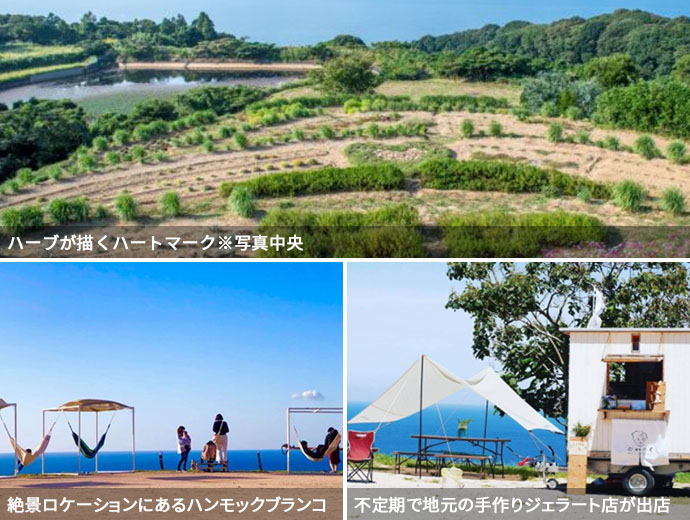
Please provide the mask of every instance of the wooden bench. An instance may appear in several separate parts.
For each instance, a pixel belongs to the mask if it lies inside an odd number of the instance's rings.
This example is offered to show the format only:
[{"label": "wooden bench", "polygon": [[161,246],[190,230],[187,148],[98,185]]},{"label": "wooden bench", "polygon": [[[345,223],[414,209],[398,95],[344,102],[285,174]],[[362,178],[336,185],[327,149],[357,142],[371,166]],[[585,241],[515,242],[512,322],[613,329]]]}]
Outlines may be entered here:
[{"label": "wooden bench", "polygon": [[471,454],[453,453],[419,452],[413,452],[395,451],[395,469],[398,474],[403,463],[414,458],[416,459],[415,474],[419,468],[420,476],[422,471],[421,464],[422,461],[433,461],[434,470],[440,475],[442,468],[448,465],[454,461],[477,461],[480,468],[480,474],[482,478],[485,476],[485,464],[488,462],[492,476],[495,477],[493,456]]},{"label": "wooden bench", "polygon": [[192,469],[197,471],[212,472],[218,471],[223,472],[228,472],[228,463],[226,462],[222,463],[213,461],[205,461],[201,460],[197,461],[192,459]]}]

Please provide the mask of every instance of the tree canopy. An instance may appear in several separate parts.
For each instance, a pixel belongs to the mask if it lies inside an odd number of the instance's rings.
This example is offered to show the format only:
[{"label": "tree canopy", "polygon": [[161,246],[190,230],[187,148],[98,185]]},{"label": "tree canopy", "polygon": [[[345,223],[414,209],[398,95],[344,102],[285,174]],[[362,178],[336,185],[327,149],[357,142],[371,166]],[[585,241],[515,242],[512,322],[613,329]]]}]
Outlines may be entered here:
[{"label": "tree canopy", "polygon": [[313,71],[312,78],[317,85],[323,90],[330,93],[341,93],[358,94],[370,91],[379,83],[379,79],[373,70],[373,59],[362,55],[355,54],[338,57],[326,63],[322,69]]},{"label": "tree canopy", "polygon": [[611,13],[588,18],[575,17],[556,21],[549,24],[533,24],[517,20],[502,26],[493,24],[476,29],[438,36],[425,36],[414,44],[425,52],[453,51],[462,53],[468,49],[480,47],[496,48],[531,59],[540,58],[552,63],[568,66],[585,63],[593,58],[622,53],[632,56],[645,78],[669,73],[678,56],[690,52],[690,17],[680,17],[672,19],[642,11],[621,9]]},{"label": "tree canopy", "polygon": [[88,139],[89,134],[84,111],[71,101],[33,100],[16,103],[12,110],[0,111],[0,181],[14,175],[15,171],[22,167],[37,168],[64,159],[75,149]]},{"label": "tree canopy", "polygon": [[684,327],[690,325],[690,275],[687,265],[678,263],[572,262],[565,263],[533,262],[524,264],[504,263],[449,263],[447,275],[449,279],[460,283],[460,289],[449,294],[446,308],[465,311],[474,318],[472,354],[479,359],[493,358],[501,364],[504,379],[532,406],[563,423],[567,413],[568,337],[559,330],[563,327],[584,327],[591,316],[593,288],[600,288],[607,302],[602,317],[603,327]]}]

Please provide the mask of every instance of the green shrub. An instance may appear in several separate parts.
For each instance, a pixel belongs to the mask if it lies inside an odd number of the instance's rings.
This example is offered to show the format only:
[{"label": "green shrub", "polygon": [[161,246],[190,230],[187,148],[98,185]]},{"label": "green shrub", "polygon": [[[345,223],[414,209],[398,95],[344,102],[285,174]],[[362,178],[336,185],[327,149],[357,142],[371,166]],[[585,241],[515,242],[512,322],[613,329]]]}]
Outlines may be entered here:
[{"label": "green shrub", "polygon": [[17,171],[15,178],[20,185],[23,186],[33,183],[35,176],[33,171],[29,168],[22,168]]},{"label": "green shrub", "polygon": [[14,236],[20,236],[28,232],[42,228],[44,224],[43,215],[43,209],[39,206],[22,206],[24,207],[5,209],[0,215],[0,222],[6,235]]},{"label": "green shrub", "polygon": [[99,204],[96,208],[94,212],[94,218],[100,220],[104,219],[109,217],[109,213],[106,207],[101,204]]},{"label": "green shrub", "polygon": [[591,144],[591,133],[585,130],[581,130],[579,131],[578,131],[575,137],[575,141],[578,143],[583,144]]},{"label": "green shrub", "polygon": [[208,153],[214,152],[215,150],[215,146],[213,142],[210,138],[207,138],[203,143],[203,149]]},{"label": "green shrub", "polygon": [[665,190],[662,196],[661,207],[665,211],[677,215],[681,215],[685,213],[687,208],[686,205],[685,195],[681,189],[672,187]]},{"label": "green shrub", "polygon": [[628,180],[618,183],[613,187],[612,194],[613,202],[620,208],[630,212],[637,212],[641,210],[643,204],[647,197],[647,193],[644,187],[640,184],[633,181]]},{"label": "green shrub", "polygon": [[690,120],[687,116],[690,112],[690,85],[679,81],[669,80],[665,77],[650,81],[638,81],[628,86],[609,89],[599,96],[594,120],[605,126],[635,130],[642,132],[659,133],[682,138],[690,138]]},{"label": "green shrub", "polygon": [[121,160],[121,157],[119,153],[112,151],[110,151],[106,153],[105,158],[107,163],[111,165],[116,165],[120,164]]},{"label": "green shrub", "polygon": [[578,192],[577,194],[577,198],[581,200],[586,203],[587,203],[591,202],[592,198],[593,198],[591,189],[587,186],[583,186]]},{"label": "green shrub", "polygon": [[474,124],[472,120],[466,119],[462,122],[461,129],[461,130],[463,137],[467,138],[471,138],[474,134],[475,129]]},{"label": "green shrub", "polygon": [[139,206],[135,198],[131,194],[124,190],[115,200],[114,206],[115,210],[121,221],[132,221],[136,219],[138,214]]},{"label": "green shrub", "polygon": [[235,186],[228,199],[229,205],[235,213],[245,218],[251,218],[255,215],[256,209],[254,201],[254,196],[251,191],[245,186]]},{"label": "green shrub", "polygon": [[122,146],[126,146],[131,142],[132,138],[131,134],[126,130],[121,129],[119,130],[115,130],[115,133],[113,135],[113,139],[117,145]]},{"label": "green shrub", "polygon": [[321,127],[321,135],[326,139],[330,140],[335,139],[336,135],[335,131],[334,130],[331,126],[325,125]]},{"label": "green shrub", "polygon": [[235,134],[234,139],[237,146],[241,149],[245,149],[249,148],[249,140],[246,134],[242,132],[239,132]]},{"label": "green shrub", "polygon": [[394,205],[367,212],[346,211],[321,212],[317,213],[291,209],[270,211],[261,222],[260,232],[265,235],[300,236],[303,242],[302,251],[285,249],[278,251],[271,249],[266,252],[260,252],[260,256],[275,257],[338,258],[396,258],[405,257],[416,258],[428,256],[424,243],[419,216],[415,209],[406,205]]},{"label": "green shrub", "polygon": [[539,111],[541,116],[546,117],[556,117],[560,115],[559,107],[553,102],[549,101],[549,102],[544,103],[541,107]]},{"label": "green shrub", "polygon": [[545,249],[562,246],[603,241],[606,236],[606,228],[597,218],[587,215],[567,213],[560,212],[513,214],[499,212],[491,213],[473,213],[461,215],[445,215],[440,220],[444,244],[448,250],[446,257],[494,257],[498,258],[542,256]]},{"label": "green shrub", "polygon": [[617,137],[613,136],[607,136],[605,140],[604,139],[605,147],[608,149],[613,151],[617,151],[621,149],[621,145],[619,140]]},{"label": "green shrub", "polygon": [[133,147],[131,151],[133,158],[143,163],[146,155],[146,151],[145,148],[141,145],[137,145]]},{"label": "green shrub", "polygon": [[248,189],[257,197],[272,197],[327,193],[341,191],[379,191],[395,189],[401,189],[404,185],[405,177],[401,170],[392,164],[377,164],[375,165],[364,165],[347,168],[328,167],[309,171],[297,171],[264,175],[240,182],[228,182],[221,184],[219,191],[220,197],[225,198],[240,186]]},{"label": "green shrub", "polygon": [[503,134],[503,130],[502,126],[499,122],[495,121],[491,121],[489,128],[489,132],[491,136],[497,137],[501,137]]},{"label": "green shrub", "polygon": [[531,114],[529,110],[525,107],[517,107],[512,110],[512,114],[520,121],[524,122],[525,121],[529,118]]},{"label": "green shrub", "polygon": [[547,132],[547,136],[546,136],[548,140],[555,143],[559,143],[563,141],[564,137],[563,127],[560,123],[554,122],[549,125]]},{"label": "green shrub", "polygon": [[686,145],[681,141],[674,141],[668,145],[666,154],[669,160],[677,164],[683,164],[689,161],[688,157]]},{"label": "green shrub", "polygon": [[97,136],[93,141],[93,148],[97,151],[102,152],[108,149],[108,142],[106,138],[102,136]]},{"label": "green shrub", "polygon": [[228,126],[224,126],[220,128],[219,135],[221,139],[226,139],[232,137],[232,136],[235,132],[235,128],[233,127]]},{"label": "green shrub", "polygon": [[173,191],[168,191],[161,196],[159,203],[160,210],[163,215],[167,217],[178,217],[181,213],[181,201],[179,196],[177,192]]},{"label": "green shrub", "polygon": [[159,150],[154,152],[152,157],[155,162],[163,162],[167,160],[168,156],[165,151]]},{"label": "green shrub", "polygon": [[583,114],[582,110],[578,107],[574,106],[571,106],[566,109],[565,115],[568,119],[575,120],[579,120],[583,118]]},{"label": "green shrub", "polygon": [[423,187],[442,190],[455,189],[478,191],[491,191],[533,193],[547,192],[553,194],[562,194],[575,197],[583,187],[588,187],[595,198],[607,199],[611,196],[608,186],[586,179],[570,175],[554,170],[548,170],[522,163],[493,160],[469,160],[459,161],[451,159],[433,159],[419,165]]},{"label": "green shrub", "polygon": [[81,197],[77,199],[63,199],[57,198],[52,200],[48,207],[48,212],[56,223],[63,224],[88,221],[91,212],[89,202],[86,197]]},{"label": "green shrub", "polygon": [[641,135],[636,141],[634,147],[635,151],[641,155],[648,160],[660,157],[662,156],[654,141],[650,136],[646,135]]},{"label": "green shrub", "polygon": [[306,136],[305,135],[304,130],[298,128],[293,130],[293,138],[298,141],[304,141]]},{"label": "green shrub", "polygon": [[89,172],[93,171],[97,168],[98,164],[97,158],[92,154],[88,152],[79,155],[77,160],[80,171],[85,172]]}]

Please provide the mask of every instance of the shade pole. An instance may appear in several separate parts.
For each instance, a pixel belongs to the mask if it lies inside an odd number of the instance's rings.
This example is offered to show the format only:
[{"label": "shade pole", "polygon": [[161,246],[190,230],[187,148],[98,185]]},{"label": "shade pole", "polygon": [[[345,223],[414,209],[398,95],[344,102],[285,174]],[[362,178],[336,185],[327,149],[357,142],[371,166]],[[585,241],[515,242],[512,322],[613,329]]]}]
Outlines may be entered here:
[{"label": "shade pole", "polygon": [[135,472],[135,455],[136,451],[135,442],[135,408],[133,407],[131,408],[132,424],[132,472]]},{"label": "shade pole", "polygon": [[[41,454],[41,474],[45,474],[45,452]],[[42,412],[42,429],[43,439],[45,436],[45,415],[46,411],[44,409]]]},{"label": "shade pole", "polygon": [[[487,438],[487,434],[488,412],[488,408],[489,404],[488,400],[486,400],[485,407],[484,429],[483,436],[485,440]],[[486,440],[483,441],[482,451],[482,455],[486,454],[485,453],[486,444]]]},{"label": "shade pole", "polygon": [[424,365],[424,354],[421,357],[420,384],[420,390],[419,413],[419,428],[418,451],[418,455],[419,477],[422,477],[421,455],[422,443],[422,429],[423,423],[422,419],[423,403],[423,387]]},{"label": "shade pole", "polygon": [[[98,443],[99,438],[98,435],[99,431],[98,424],[98,411],[96,411],[95,416],[95,447]],[[99,455],[97,451],[95,458],[95,473],[98,473],[98,459]]]},{"label": "shade pole", "polygon": [[[15,442],[18,442],[17,425],[17,406],[18,405],[14,404],[14,436]],[[14,476],[16,477],[18,473],[18,456],[15,449],[14,458]]]},{"label": "shade pole", "polygon": [[290,428],[290,408],[287,408],[286,413],[286,432],[287,454],[287,473],[290,473],[290,451],[291,453],[290,444],[291,431]]},{"label": "shade pole", "polygon": [[78,474],[81,474],[81,444],[82,440],[81,431],[81,406],[78,410],[78,439],[79,441],[77,445],[78,463]]}]

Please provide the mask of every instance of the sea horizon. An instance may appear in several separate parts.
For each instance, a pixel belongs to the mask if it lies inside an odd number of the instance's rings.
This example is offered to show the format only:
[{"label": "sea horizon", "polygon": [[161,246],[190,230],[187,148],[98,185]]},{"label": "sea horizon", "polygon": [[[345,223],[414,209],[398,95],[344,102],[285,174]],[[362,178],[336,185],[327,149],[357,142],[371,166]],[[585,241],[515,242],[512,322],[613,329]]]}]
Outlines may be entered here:
[{"label": "sea horizon", "polygon": [[[286,457],[280,449],[258,449],[232,450],[228,451],[228,467],[230,471],[259,471],[258,452],[261,456],[262,470],[267,471],[286,471]],[[74,451],[47,452],[45,456],[46,473],[76,473],[78,468],[76,447]],[[132,451],[104,451],[99,454],[99,471],[130,471],[132,466]],[[317,463],[309,461],[299,451],[293,451],[290,456],[291,471],[302,472],[319,472],[328,470],[327,460]],[[159,450],[142,450],[135,452],[136,471],[160,471]],[[13,475],[13,453],[0,453],[0,476]],[[179,454],[173,450],[162,451],[165,470],[175,470],[179,459]],[[95,461],[81,456],[81,472],[92,474],[95,470]],[[21,474],[41,474],[41,460],[40,458],[19,473]],[[200,460],[201,450],[192,450],[189,456],[187,470],[191,465],[191,460]]]},{"label": "sea horizon", "polygon": [[[489,403],[486,438],[506,438],[511,439],[504,451],[504,460],[506,465],[515,465],[524,458],[539,456],[539,449],[549,450],[543,445],[552,446],[559,464],[565,464],[565,436],[542,430],[533,432],[539,441],[533,440],[529,433],[510,417],[506,415],[502,417],[494,411],[493,405]],[[483,437],[485,404],[454,404],[440,404],[437,411],[435,406],[428,407],[423,413],[422,429],[424,435],[445,435],[452,438],[458,435],[457,419],[470,419],[466,437]],[[418,441],[410,436],[419,434],[419,415],[416,413],[411,416],[395,422],[382,425],[376,433],[375,444],[381,454],[391,454],[395,451],[416,451]],[[370,403],[360,401],[348,401],[347,420],[355,416]],[[464,442],[452,444],[451,449],[456,452],[480,453],[482,448]],[[367,431],[375,430],[380,425],[374,424],[348,424],[348,430]],[[438,446],[437,451],[446,451],[448,446]],[[562,429],[564,428],[555,421],[548,419]]]}]

